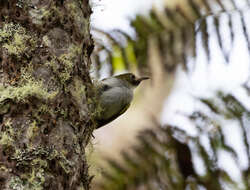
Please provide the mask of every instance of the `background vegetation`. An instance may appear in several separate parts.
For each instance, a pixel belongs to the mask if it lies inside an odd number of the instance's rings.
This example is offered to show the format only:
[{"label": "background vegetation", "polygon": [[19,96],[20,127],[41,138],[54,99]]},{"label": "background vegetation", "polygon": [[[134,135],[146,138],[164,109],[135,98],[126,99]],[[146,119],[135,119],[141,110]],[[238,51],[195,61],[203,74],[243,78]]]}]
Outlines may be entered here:
[{"label": "background vegetation", "polygon": [[[231,93],[218,91],[215,98],[195,98],[204,107],[185,117],[195,126],[199,134],[192,136],[178,126],[168,125],[163,125],[156,119],[150,124],[149,129],[141,131],[138,135],[138,144],[132,146],[130,150],[125,150],[121,152],[122,162],[111,158],[107,158],[109,169],[104,168],[103,179],[97,184],[101,190],[110,189],[118,190],[125,189],[199,189],[248,189],[250,161],[249,142],[249,109]],[[229,64],[231,52],[236,40],[239,35],[243,38],[249,53],[250,43],[249,39],[248,12],[249,1],[219,0],[188,0],[178,2],[170,7],[167,2],[163,10],[152,9],[148,16],[138,16],[132,22],[137,35],[134,40],[124,32],[118,30],[108,33],[95,29],[99,36],[105,36],[108,43],[106,44],[96,38],[96,50],[93,55],[94,64],[98,72],[106,64],[110,64],[109,74],[111,75],[121,68],[131,71],[137,71],[141,74],[152,75],[155,65],[149,61],[152,54],[157,57],[166,75],[176,72],[176,68],[181,65],[182,69],[191,74],[195,67],[202,63],[193,60],[200,54],[204,55],[206,64],[213,64],[214,56],[214,51],[218,51],[222,56],[225,64]],[[242,137],[242,148],[247,156],[247,166],[242,166],[239,154],[228,137],[225,127],[230,127],[229,123],[236,123]],[[233,179],[232,174],[220,166],[222,153],[232,160],[236,168],[234,172],[239,173],[239,179]],[[230,46],[225,45],[223,30],[227,29]],[[247,81],[242,86],[245,92],[250,92]],[[218,49],[214,49],[211,44],[211,39],[215,39]],[[107,53],[106,61],[102,61],[103,52]],[[236,17],[240,21],[236,24],[234,20]],[[228,22],[222,22],[225,17]],[[154,49],[159,50],[155,53]]]}]

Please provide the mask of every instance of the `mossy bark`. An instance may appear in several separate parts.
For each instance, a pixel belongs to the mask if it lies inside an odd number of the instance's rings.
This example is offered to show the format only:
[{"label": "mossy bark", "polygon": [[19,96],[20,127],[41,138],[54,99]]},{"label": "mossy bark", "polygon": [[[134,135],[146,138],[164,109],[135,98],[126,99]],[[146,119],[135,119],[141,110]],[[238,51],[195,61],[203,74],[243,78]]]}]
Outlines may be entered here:
[{"label": "mossy bark", "polygon": [[89,22],[91,11],[88,0],[4,0],[0,0],[0,189],[47,189],[54,190],[65,189],[69,190],[80,189],[88,190],[90,182],[85,155],[85,148],[91,136],[94,126],[91,120],[91,112],[87,103],[91,101],[89,94],[92,87],[89,75],[90,57],[93,47],[90,31]]}]

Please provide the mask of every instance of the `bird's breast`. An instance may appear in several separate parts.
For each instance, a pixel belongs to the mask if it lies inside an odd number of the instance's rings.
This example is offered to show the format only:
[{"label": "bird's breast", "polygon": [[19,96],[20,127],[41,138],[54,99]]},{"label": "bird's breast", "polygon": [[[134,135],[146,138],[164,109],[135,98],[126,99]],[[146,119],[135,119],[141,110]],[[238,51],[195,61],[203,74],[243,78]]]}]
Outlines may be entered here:
[{"label": "bird's breast", "polygon": [[112,118],[115,115],[119,115],[119,113],[122,109],[127,107],[131,102],[133,98],[133,91],[130,89],[126,87],[121,87],[117,86],[119,87],[113,87],[102,93],[100,97],[100,105],[102,112],[101,110],[99,118],[100,117],[105,120],[106,119]]}]

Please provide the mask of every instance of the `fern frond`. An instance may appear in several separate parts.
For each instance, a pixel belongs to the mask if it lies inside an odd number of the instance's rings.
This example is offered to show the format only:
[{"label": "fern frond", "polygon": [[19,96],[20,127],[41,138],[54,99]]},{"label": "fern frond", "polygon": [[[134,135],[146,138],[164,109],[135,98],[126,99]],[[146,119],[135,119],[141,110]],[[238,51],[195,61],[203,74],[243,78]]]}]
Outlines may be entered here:
[{"label": "fern frond", "polygon": [[[197,41],[200,34],[201,38],[201,44],[205,51],[207,58],[207,62],[210,63],[212,50],[209,43],[212,36],[217,38],[218,45],[224,57],[225,62],[228,63],[230,54],[229,47],[224,44],[223,39],[223,35],[221,27],[225,27],[225,23],[221,24],[225,16],[229,22],[227,23],[232,45],[236,35],[239,35],[233,28],[235,24],[232,20],[234,15],[239,14],[243,35],[246,40],[248,49],[250,52],[250,42],[247,28],[246,27],[246,17],[243,5],[239,5],[233,0],[187,0],[181,5],[178,4],[174,7],[165,6],[163,11],[152,9],[148,16],[143,16],[139,15],[132,21],[132,25],[134,28],[137,36],[134,40],[124,32],[120,31],[105,32],[97,29],[93,29],[94,32],[100,33],[108,39],[112,48],[116,51],[120,51],[120,55],[114,54],[110,51],[106,51],[110,54],[111,60],[110,64],[111,64],[113,68],[112,73],[117,71],[116,65],[113,60],[114,56],[122,62],[123,62],[123,69],[133,71],[136,69],[142,72],[150,73],[149,60],[148,62],[150,39],[156,39],[156,43],[160,52],[163,67],[166,72],[173,72],[177,65],[181,64],[185,70],[188,70],[188,58],[191,57],[195,58],[196,56],[201,50],[197,48]],[[126,45],[120,43],[116,36],[117,34],[122,35],[127,41]],[[127,48],[133,49],[133,64],[127,53]],[[245,6],[249,6],[249,1],[245,1]],[[214,32],[208,29],[212,27],[215,29]],[[103,49],[104,44],[102,44],[100,49]],[[95,52],[93,56],[98,55]]]},{"label": "fern frond", "polygon": [[[138,144],[133,146],[129,152],[124,150],[122,154],[123,161],[116,162],[110,158],[108,161],[111,169],[107,171],[105,179],[99,184],[102,190],[110,189],[119,190],[121,189],[128,190],[136,189],[142,186],[146,189],[154,189],[151,187],[163,187],[166,189],[184,189],[187,187],[195,187],[202,186],[207,189],[223,190],[225,185],[235,189],[239,188],[240,184],[233,179],[229,173],[219,166],[220,155],[220,151],[225,151],[234,161],[239,168],[240,163],[238,154],[232,146],[228,144],[225,138],[226,135],[223,131],[223,122],[221,124],[221,119],[227,120],[232,119],[239,121],[243,134],[243,143],[249,159],[249,144],[246,131],[246,126],[242,125],[243,114],[250,119],[249,111],[235,98],[231,94],[226,95],[219,92],[217,97],[222,103],[218,109],[213,101],[203,99],[202,102],[210,107],[213,115],[198,111],[188,117],[192,120],[199,130],[199,135],[192,137],[188,135],[185,131],[177,127],[169,125],[167,126],[161,126],[158,124],[150,129],[143,130],[138,136]],[[197,154],[204,164],[205,169],[205,173],[201,175],[197,173],[197,166],[192,157]],[[248,188],[249,174],[248,176],[249,166],[248,169],[242,170],[241,173],[245,188]],[[205,148],[200,137],[200,135],[205,135],[209,143],[209,149]],[[229,119],[226,112],[230,112],[231,116]],[[212,127],[211,131],[208,130],[208,126]],[[215,118],[213,114],[217,115]]]}]

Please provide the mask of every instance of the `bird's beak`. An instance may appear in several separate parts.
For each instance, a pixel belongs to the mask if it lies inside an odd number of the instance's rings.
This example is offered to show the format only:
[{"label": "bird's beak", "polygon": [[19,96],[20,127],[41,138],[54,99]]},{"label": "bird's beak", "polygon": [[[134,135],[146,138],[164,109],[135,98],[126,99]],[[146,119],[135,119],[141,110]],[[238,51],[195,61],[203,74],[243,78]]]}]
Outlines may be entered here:
[{"label": "bird's beak", "polygon": [[137,80],[140,82],[144,80],[151,79],[148,77],[142,77]]}]

